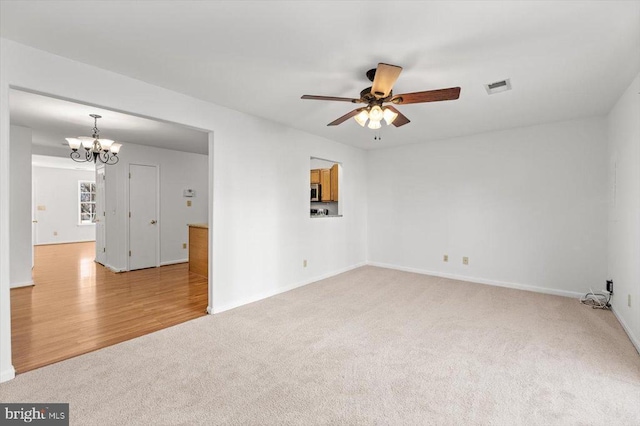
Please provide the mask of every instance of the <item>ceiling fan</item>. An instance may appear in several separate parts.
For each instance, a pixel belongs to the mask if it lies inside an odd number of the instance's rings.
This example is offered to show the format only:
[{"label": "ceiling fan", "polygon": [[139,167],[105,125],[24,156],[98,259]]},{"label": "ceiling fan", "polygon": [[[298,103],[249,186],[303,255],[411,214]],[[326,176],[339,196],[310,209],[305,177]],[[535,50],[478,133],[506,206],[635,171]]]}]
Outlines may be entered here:
[{"label": "ceiling fan", "polygon": [[402,67],[383,63],[379,63],[377,67],[366,72],[367,78],[372,82],[372,86],[361,91],[360,98],[350,98],[327,96],[303,95],[300,99],[339,101],[366,104],[366,106],[356,109],[331,122],[328,126],[338,125],[353,117],[358,124],[364,127],[368,120],[368,127],[372,129],[380,129],[383,118],[388,125],[400,127],[411,121],[393,106],[383,104],[388,103],[399,105],[432,102],[458,99],[461,89],[458,87],[394,95],[392,89],[402,70]]}]

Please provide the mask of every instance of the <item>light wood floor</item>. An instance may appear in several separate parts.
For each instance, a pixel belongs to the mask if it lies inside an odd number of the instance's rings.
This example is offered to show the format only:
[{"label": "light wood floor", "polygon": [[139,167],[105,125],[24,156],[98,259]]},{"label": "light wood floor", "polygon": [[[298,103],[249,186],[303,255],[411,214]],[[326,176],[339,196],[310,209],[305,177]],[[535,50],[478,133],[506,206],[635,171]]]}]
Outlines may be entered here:
[{"label": "light wood floor", "polygon": [[13,364],[17,372],[21,373],[146,334],[205,315],[207,304],[207,279],[189,272],[187,263],[116,274],[94,262],[95,242],[83,243],[35,246],[35,267],[33,271],[34,287],[11,289],[12,338]]}]

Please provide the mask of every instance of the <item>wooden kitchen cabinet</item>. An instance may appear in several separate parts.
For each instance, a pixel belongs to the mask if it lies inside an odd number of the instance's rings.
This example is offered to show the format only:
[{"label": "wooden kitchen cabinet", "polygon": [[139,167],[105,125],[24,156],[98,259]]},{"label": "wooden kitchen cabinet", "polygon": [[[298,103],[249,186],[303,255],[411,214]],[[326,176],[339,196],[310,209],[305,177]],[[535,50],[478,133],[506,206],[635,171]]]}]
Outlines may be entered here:
[{"label": "wooden kitchen cabinet", "polygon": [[320,169],[320,174],[321,196],[321,202],[327,202],[332,201],[331,190],[331,174],[330,169]]},{"label": "wooden kitchen cabinet", "polygon": [[324,202],[339,201],[339,173],[338,171],[339,165],[335,164],[329,169],[314,169],[310,171],[310,184],[319,184],[321,187],[321,197],[320,201]]},{"label": "wooden kitchen cabinet", "polygon": [[313,184],[320,184],[320,170],[318,169],[314,169],[316,170],[311,170],[310,175],[310,183]]},{"label": "wooden kitchen cabinet", "polygon": [[189,271],[208,278],[208,224],[189,224]]},{"label": "wooden kitchen cabinet", "polygon": [[338,189],[338,164],[335,164],[331,167],[330,172],[330,177],[331,197],[331,201],[338,201],[339,190]]}]

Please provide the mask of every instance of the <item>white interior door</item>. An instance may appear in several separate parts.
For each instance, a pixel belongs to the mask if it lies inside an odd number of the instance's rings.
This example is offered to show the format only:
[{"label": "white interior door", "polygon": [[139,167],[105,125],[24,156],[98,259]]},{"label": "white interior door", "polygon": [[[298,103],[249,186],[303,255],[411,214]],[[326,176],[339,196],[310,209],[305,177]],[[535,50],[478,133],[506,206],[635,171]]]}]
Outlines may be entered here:
[{"label": "white interior door", "polygon": [[129,169],[129,250],[129,269],[132,270],[159,266],[158,185],[158,179],[157,166],[130,164]]},{"label": "white interior door", "polygon": [[103,265],[106,263],[106,241],[105,226],[106,214],[105,197],[106,185],[105,174],[106,168],[104,164],[96,166],[96,178],[95,221],[96,240],[95,249],[95,261]]}]

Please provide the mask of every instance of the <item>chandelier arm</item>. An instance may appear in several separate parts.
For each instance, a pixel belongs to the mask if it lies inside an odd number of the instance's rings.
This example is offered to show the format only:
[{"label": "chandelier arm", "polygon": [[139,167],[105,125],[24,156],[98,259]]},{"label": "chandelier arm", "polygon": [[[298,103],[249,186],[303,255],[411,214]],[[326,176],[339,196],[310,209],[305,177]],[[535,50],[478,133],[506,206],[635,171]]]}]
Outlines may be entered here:
[{"label": "chandelier arm", "polygon": [[115,154],[111,153],[107,151],[104,151],[99,153],[96,158],[100,160],[103,163],[108,165],[112,165],[116,164],[119,160],[119,157]]},{"label": "chandelier arm", "polygon": [[97,156],[97,157],[102,163],[107,164],[108,164],[109,157],[109,153],[108,152],[100,151]]},{"label": "chandelier arm", "polygon": [[84,158],[81,157],[83,157],[79,151],[75,150],[70,153],[70,158],[76,162],[85,162],[89,161],[86,156],[85,154]]}]

